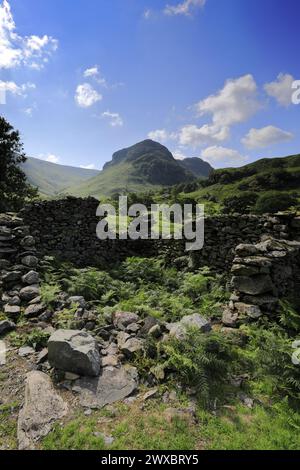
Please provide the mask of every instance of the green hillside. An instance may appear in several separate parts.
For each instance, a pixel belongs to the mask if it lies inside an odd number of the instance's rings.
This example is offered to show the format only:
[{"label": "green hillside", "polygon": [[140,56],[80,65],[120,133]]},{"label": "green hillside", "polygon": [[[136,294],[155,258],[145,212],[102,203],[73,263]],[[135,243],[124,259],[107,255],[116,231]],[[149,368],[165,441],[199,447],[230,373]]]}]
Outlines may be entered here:
[{"label": "green hillside", "polygon": [[208,177],[213,170],[212,166],[207,162],[203,161],[201,158],[193,157],[191,158],[186,158],[183,160],[179,161],[180,165],[189,171],[190,171],[195,174],[198,178],[204,178]]},{"label": "green hillside", "polygon": [[91,170],[68,166],[59,165],[34,158],[28,158],[24,165],[22,167],[30,184],[35,187],[38,187],[40,194],[44,197],[52,197],[57,195],[67,188],[68,186],[77,185],[91,178],[100,172],[96,170]]},{"label": "green hillside", "polygon": [[188,184],[183,193],[179,188],[178,200],[186,200],[190,199],[205,204],[207,210],[213,212],[218,212],[221,210],[229,212],[241,207],[241,213],[254,207],[255,201],[263,196],[271,198],[276,193],[278,198],[286,193],[294,197],[297,202],[300,198],[300,154],[281,158],[265,158],[239,168],[230,168],[214,170],[206,181],[200,181],[191,185],[198,188],[190,190]]},{"label": "green hillside", "polygon": [[111,162],[107,163],[99,174],[93,178],[77,186],[71,186],[66,191],[67,193],[78,196],[89,196],[99,197],[105,195],[109,196],[114,193],[131,192],[139,192],[158,189],[164,186],[170,186],[195,180],[197,175],[182,166],[181,162],[175,159],[171,153],[167,148],[160,144],[151,140],[145,140],[130,147],[119,151],[114,154]]}]

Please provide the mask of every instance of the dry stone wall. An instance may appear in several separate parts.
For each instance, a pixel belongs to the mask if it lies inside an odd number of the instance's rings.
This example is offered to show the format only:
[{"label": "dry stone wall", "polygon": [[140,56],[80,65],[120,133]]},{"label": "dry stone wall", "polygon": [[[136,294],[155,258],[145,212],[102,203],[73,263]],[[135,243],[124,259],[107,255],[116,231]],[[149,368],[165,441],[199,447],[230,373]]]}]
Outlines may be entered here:
[{"label": "dry stone wall", "polygon": [[[158,253],[165,253],[171,262],[185,255],[185,241],[162,241],[98,240],[96,236],[96,227],[99,220],[96,216],[96,212],[99,202],[92,198],[82,199],[70,197],[62,200],[38,202],[26,206],[21,213],[24,223],[30,227],[30,231],[36,240],[36,245],[41,255],[53,255],[63,260],[68,260],[79,266],[93,265],[102,266],[125,258],[131,255],[154,256]],[[229,270],[232,264],[235,247],[241,243],[248,244],[259,242],[262,235],[270,235],[276,238],[294,240],[300,239],[300,218],[281,214],[274,216],[230,215],[207,217],[205,221],[205,240],[204,249],[190,253],[195,267],[208,265],[213,269],[220,271]]]},{"label": "dry stone wall", "polygon": [[300,283],[300,242],[287,240],[277,240],[268,236],[264,236],[262,241],[257,244],[242,244],[237,246],[235,250],[235,256],[231,270],[232,277],[231,282],[232,294],[229,304],[225,309],[223,313],[223,323],[227,326],[237,326],[246,321],[256,320],[265,314],[269,317],[275,316],[279,306],[279,300],[286,297],[295,297],[299,295]]}]

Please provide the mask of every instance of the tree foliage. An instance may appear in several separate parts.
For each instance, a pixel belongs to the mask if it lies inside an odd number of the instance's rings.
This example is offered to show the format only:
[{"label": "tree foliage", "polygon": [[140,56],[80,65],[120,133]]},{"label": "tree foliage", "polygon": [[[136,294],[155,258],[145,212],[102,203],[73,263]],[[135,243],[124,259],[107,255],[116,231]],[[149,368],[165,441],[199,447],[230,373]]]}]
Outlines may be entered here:
[{"label": "tree foliage", "polygon": [[20,139],[20,134],[2,117],[0,117],[0,212],[19,210],[22,206],[25,200],[36,196],[37,191],[28,184],[26,180],[26,176],[19,165],[26,161],[26,156],[24,152],[23,145]]}]

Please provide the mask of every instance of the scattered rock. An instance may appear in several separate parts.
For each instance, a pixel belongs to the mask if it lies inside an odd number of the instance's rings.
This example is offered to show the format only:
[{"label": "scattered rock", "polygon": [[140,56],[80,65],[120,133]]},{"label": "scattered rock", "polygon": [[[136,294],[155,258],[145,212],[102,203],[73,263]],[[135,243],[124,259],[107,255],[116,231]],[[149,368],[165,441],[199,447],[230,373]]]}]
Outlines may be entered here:
[{"label": "scattered rock", "polygon": [[0,336],[6,334],[8,332],[13,331],[16,327],[15,323],[12,322],[8,320],[2,320],[4,321],[0,321]]},{"label": "scattered rock", "polygon": [[158,392],[158,389],[156,388],[154,388],[150,390],[144,394],[142,399],[144,400],[142,401],[146,401],[157,396]]},{"label": "scattered rock", "polygon": [[109,355],[102,358],[102,367],[108,367],[106,366],[116,367],[118,365],[119,361],[117,356],[111,355]]},{"label": "scattered rock", "polygon": [[109,404],[122,400],[132,394],[136,390],[138,385],[137,378],[137,372],[136,368],[128,366],[119,368],[105,368],[99,377],[95,378],[82,378],[78,380],[72,390],[79,393],[80,404],[84,407],[91,408],[101,408]]},{"label": "scattered rock", "polygon": [[133,323],[135,323],[139,321],[139,317],[137,314],[130,312],[126,312],[118,311],[113,314],[113,323],[116,328],[120,329],[124,329],[129,325]]},{"label": "scattered rock", "polygon": [[86,302],[83,296],[71,296],[70,298],[69,296],[68,303],[69,305],[76,304],[80,307],[84,309],[86,306]]},{"label": "scattered rock", "polygon": [[204,333],[211,331],[211,323],[205,318],[198,314],[191,314],[193,315],[188,315],[182,318],[179,322],[167,325],[171,336],[173,336],[179,340],[185,340],[186,336],[187,329],[192,327]]},{"label": "scattered rock", "polygon": [[43,373],[38,371],[28,372],[26,380],[25,397],[24,407],[20,410],[18,421],[18,441],[20,450],[31,450],[35,449],[37,443],[41,438],[46,436],[51,430],[56,421],[66,415],[68,410],[67,405],[59,395],[55,391],[49,377]]},{"label": "scattered rock", "polygon": [[33,354],[35,354],[35,350],[31,347],[27,346],[26,346],[19,348],[18,353],[18,355],[21,357],[25,357],[29,356]]},{"label": "scattered rock", "polygon": [[100,372],[100,364],[101,362],[99,353],[95,339],[90,335],[84,331],[72,330],[57,330],[50,338],[48,344],[48,356],[50,364],[54,367],[61,370],[78,374],[82,376],[97,376]]},{"label": "scattered rock", "polygon": [[37,359],[36,361],[38,365],[43,363],[47,361],[48,357],[48,350],[47,348],[43,348],[38,354]]}]

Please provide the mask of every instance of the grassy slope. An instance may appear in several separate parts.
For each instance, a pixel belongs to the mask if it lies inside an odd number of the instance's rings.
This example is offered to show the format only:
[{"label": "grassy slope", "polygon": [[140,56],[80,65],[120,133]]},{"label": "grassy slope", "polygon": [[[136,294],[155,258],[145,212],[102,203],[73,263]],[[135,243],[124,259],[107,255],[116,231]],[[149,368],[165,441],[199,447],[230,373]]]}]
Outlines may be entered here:
[{"label": "grassy slope", "polygon": [[[199,189],[193,192],[179,195],[179,198],[184,197],[190,197],[200,202],[205,202],[207,198],[213,196],[216,200],[215,207],[217,208],[227,197],[238,196],[245,191],[239,188],[241,185],[250,187],[246,190],[248,191],[261,192],[261,190],[256,190],[255,185],[257,175],[269,175],[270,171],[277,169],[282,169],[294,175],[300,174],[300,155],[281,158],[267,159],[259,160],[253,163],[240,168],[229,168],[214,171],[216,175],[226,172],[230,175],[237,175],[236,181],[228,183],[218,182],[209,186]],[[290,187],[288,185],[283,189],[275,189],[280,191],[281,190],[285,192],[296,192],[300,188]]]},{"label": "grassy slope", "polygon": [[160,186],[150,184],[142,177],[133,177],[132,174],[133,167],[131,163],[124,162],[106,169],[106,170],[93,178],[79,185],[70,186],[66,191],[68,193],[76,196],[83,197],[89,195],[98,198],[104,195],[109,195],[115,192],[120,192],[124,191],[137,192],[148,190],[154,190],[159,188]]},{"label": "grassy slope", "polygon": [[31,185],[39,188],[40,194],[47,197],[55,196],[67,187],[71,185],[75,186],[86,180],[91,178],[99,173],[97,170],[90,170],[67,166],[59,165],[33,158],[28,158],[28,159],[23,168]]}]

